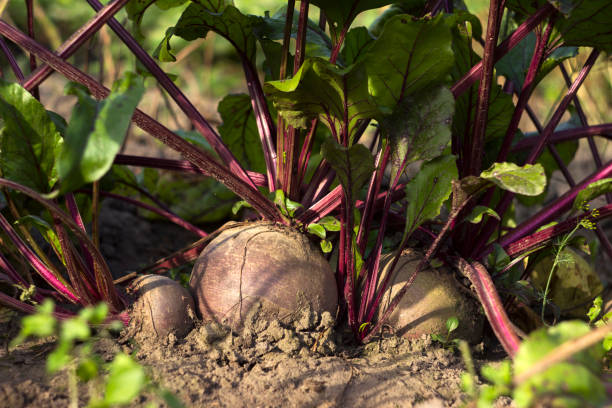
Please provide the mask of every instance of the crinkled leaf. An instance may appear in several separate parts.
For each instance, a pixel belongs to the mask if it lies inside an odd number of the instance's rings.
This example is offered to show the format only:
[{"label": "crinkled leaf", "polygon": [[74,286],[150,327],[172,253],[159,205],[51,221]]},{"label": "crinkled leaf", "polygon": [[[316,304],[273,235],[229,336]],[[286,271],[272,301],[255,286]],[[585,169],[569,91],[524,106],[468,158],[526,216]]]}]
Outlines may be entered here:
[{"label": "crinkled leaf", "polygon": [[321,151],[323,156],[330,164],[335,171],[338,178],[345,191],[354,202],[357,198],[357,193],[365,183],[371,176],[375,168],[374,163],[374,159],[370,151],[364,146],[359,143],[347,148],[340,145],[332,139],[328,139],[323,143]]},{"label": "crinkled leaf", "polygon": [[91,99],[82,88],[73,87],[72,91],[78,96],[79,102],[73,112],[67,131],[65,142],[59,157],[58,168],[62,183],[61,192],[71,191],[87,183],[99,180],[111,168],[114,158],[120,149],[128,130],[133,113],[144,92],[144,87],[142,79],[129,72],[125,77],[114,84],[112,92],[104,101],[98,102]]},{"label": "crinkled leaf", "polygon": [[612,178],[606,178],[597,181],[590,184],[585,188],[577,194],[573,204],[573,209],[578,210],[582,208],[584,204],[589,202],[594,199],[602,195],[607,193],[612,192]]},{"label": "crinkled leaf", "polygon": [[62,139],[54,123],[42,104],[35,99],[31,94],[18,84],[6,82],[0,79],[0,116],[3,121],[0,133],[0,170],[3,177],[32,188],[43,193],[48,193],[57,180],[56,158],[62,145]]},{"label": "crinkled leaf", "polygon": [[374,117],[378,112],[368,93],[365,72],[362,65],[354,65],[346,69],[339,69],[329,62],[319,58],[311,58],[306,60],[293,78],[281,81],[271,81],[264,84],[265,91],[287,123],[297,127],[305,128],[310,124],[310,120],[317,117],[331,129],[339,134],[343,134],[345,114],[348,119],[348,131],[349,137],[360,119],[368,119]]},{"label": "crinkled leaf", "polygon": [[221,116],[223,123],[218,129],[223,140],[228,147],[236,157],[245,167],[258,172],[265,172],[266,168],[265,161],[261,147],[261,143],[249,95],[243,94],[227,95],[223,100],[219,102],[218,111]]},{"label": "crinkled leaf", "polygon": [[546,185],[546,178],[543,167],[539,164],[532,165],[528,164],[521,167],[513,163],[495,163],[488,170],[484,171],[480,174],[481,178],[491,181],[499,187],[505,190],[518,194],[522,194],[532,196],[537,195],[543,192]]},{"label": "crinkled leaf", "polygon": [[374,43],[374,38],[370,33],[366,27],[357,27],[350,29],[346,35],[340,55],[345,66],[349,66],[357,61],[364,56]]},{"label": "crinkled leaf", "polygon": [[252,33],[253,29],[253,19],[241,13],[237,8],[233,6],[231,1],[219,0],[204,0],[197,3],[191,3],[185,10],[181,16],[175,27],[175,34],[189,41],[199,38],[205,38],[209,31],[213,31],[227,39],[241,56],[253,63],[255,62],[256,44],[256,40]]},{"label": "crinkled leaf", "polygon": [[465,219],[471,223],[477,224],[481,222],[485,214],[495,218],[501,220],[500,216],[492,209],[488,207],[484,206],[478,205],[472,211]]},{"label": "crinkled leaf", "polygon": [[397,104],[409,95],[414,94],[443,80],[446,76],[453,64],[454,57],[451,48],[451,32],[441,16],[428,20],[415,20],[411,15],[398,15],[391,18],[385,25],[383,31],[368,51],[365,60],[369,90],[377,105],[385,112],[392,112]]},{"label": "crinkled leaf", "polygon": [[454,111],[454,98],[451,92],[445,87],[438,87],[431,90],[423,91],[408,97],[401,101],[392,114],[381,121],[381,126],[390,141],[392,156],[392,174],[396,174],[401,163],[406,160],[408,164],[418,160],[430,160],[441,155],[450,143],[451,137],[451,122]]},{"label": "crinkled leaf", "polygon": [[392,3],[394,1],[386,0],[337,0],[333,1],[325,0],[314,0],[310,2],[324,11],[325,15],[329,22],[330,26],[330,31],[336,36],[338,35],[345,25],[350,24],[357,15],[362,12],[371,9],[382,7]]},{"label": "crinkled leaf", "polygon": [[145,373],[144,368],[135,361],[127,354],[119,353],[109,365],[109,373],[106,384],[106,390],[104,398],[104,402],[111,405],[116,404],[128,404],[138,395],[147,383],[147,379]]},{"label": "crinkled leaf", "polygon": [[315,235],[323,240],[326,238],[326,232],[325,228],[321,225],[316,223],[312,223],[307,226],[307,231],[312,234]]},{"label": "crinkled leaf", "polygon": [[457,179],[458,175],[454,155],[445,155],[437,158],[429,162],[425,163],[417,174],[406,186],[406,200],[408,201],[404,236],[409,235],[424,222],[432,219],[438,216],[443,204],[450,196],[452,189],[452,181]]}]

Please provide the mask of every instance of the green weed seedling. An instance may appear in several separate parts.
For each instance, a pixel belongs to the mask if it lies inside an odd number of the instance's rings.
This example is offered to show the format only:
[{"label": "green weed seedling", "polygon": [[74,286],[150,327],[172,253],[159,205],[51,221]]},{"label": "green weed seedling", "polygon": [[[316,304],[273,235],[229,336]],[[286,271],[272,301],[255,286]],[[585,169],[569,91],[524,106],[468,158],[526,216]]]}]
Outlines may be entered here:
[{"label": "green weed seedling", "polygon": [[560,351],[560,346],[586,336],[591,332],[590,325],[581,321],[565,321],[555,326],[542,328],[531,333],[522,343],[513,361],[507,360],[482,367],[481,375],[489,383],[480,387],[476,387],[475,372],[469,351],[460,345],[468,370],[462,377],[462,387],[472,398],[472,406],[480,408],[491,407],[500,396],[510,396],[518,408],[538,406],[571,408],[609,406],[604,386],[600,377],[603,366],[604,349],[601,340],[591,347],[577,348],[571,353],[571,357],[552,364],[541,364],[545,360],[550,360],[553,351]]},{"label": "green weed seedling", "polygon": [[437,342],[441,343],[444,348],[452,348],[456,347],[459,343],[460,339],[451,339],[450,337],[453,331],[457,329],[459,325],[459,322],[457,317],[454,316],[447,319],[446,324],[447,332],[445,336],[438,334],[432,334],[432,339]]},{"label": "green weed seedling", "polygon": [[[19,334],[11,343],[11,348],[21,344],[29,337],[44,338],[53,337],[57,338],[57,347],[47,356],[46,366],[48,373],[53,374],[64,370],[67,376],[71,408],[79,406],[79,382],[89,385],[89,400],[87,408],[104,408],[129,404],[144,391],[151,391],[172,408],[178,408],[183,406],[174,395],[152,383],[142,366],[129,355],[121,352],[117,353],[111,361],[107,363],[93,350],[95,342],[102,337],[108,337],[111,331],[120,330],[123,326],[119,321],[107,322],[108,306],[104,303],[82,309],[76,317],[60,321],[54,315],[54,302],[47,299],[37,308],[37,313],[22,318],[22,327]],[[92,326],[99,328],[94,334]]]}]

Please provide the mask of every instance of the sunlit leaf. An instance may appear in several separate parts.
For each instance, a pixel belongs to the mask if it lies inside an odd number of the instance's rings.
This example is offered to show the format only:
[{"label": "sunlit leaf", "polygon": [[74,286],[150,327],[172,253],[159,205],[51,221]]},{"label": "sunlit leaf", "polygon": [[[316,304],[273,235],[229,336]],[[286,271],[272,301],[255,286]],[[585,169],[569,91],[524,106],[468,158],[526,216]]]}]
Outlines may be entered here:
[{"label": "sunlit leaf", "polygon": [[503,189],[517,194],[521,194],[533,196],[537,195],[543,192],[546,185],[546,178],[543,167],[540,164],[519,166],[513,163],[495,163],[488,170],[484,171],[480,174],[481,178],[491,181],[499,187]]},{"label": "sunlit leaf", "polygon": [[455,162],[455,156],[449,155],[439,157],[429,162],[425,163],[415,177],[405,187],[407,204],[406,225],[404,235],[409,235],[424,222],[433,219],[439,215],[443,204],[450,196],[452,190],[451,181],[457,178],[457,170]]},{"label": "sunlit leaf", "polygon": [[0,78],[0,117],[3,121],[0,133],[0,170],[3,177],[32,188],[43,193],[48,193],[58,179],[56,163],[56,159],[62,144],[62,139],[54,123],[42,104],[27,91],[17,83],[8,83]]}]

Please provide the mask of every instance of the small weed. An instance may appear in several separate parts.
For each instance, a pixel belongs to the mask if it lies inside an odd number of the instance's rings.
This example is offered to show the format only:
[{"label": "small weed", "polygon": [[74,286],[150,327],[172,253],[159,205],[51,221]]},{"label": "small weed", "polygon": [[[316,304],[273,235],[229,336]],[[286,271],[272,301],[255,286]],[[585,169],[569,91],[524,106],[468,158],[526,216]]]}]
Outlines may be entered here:
[{"label": "small weed", "polygon": [[[121,352],[117,353],[110,362],[106,363],[94,350],[94,344],[99,338],[109,337],[111,332],[120,330],[123,326],[119,321],[107,322],[108,306],[103,302],[94,307],[87,307],[81,310],[76,317],[60,321],[53,315],[54,303],[50,300],[45,300],[37,309],[36,313],[23,318],[21,331],[11,343],[11,348],[21,344],[29,337],[44,338],[57,337],[57,347],[48,355],[46,363],[47,371],[52,374],[64,371],[67,376],[71,408],[79,407],[79,383],[89,384],[89,401],[87,406],[91,408],[102,408],[129,404],[144,391],[151,391],[172,408],[177,408],[183,406],[177,398],[169,392],[154,384],[147,375],[144,368],[129,355]],[[92,326],[97,328],[94,333]]]},{"label": "small weed", "polygon": [[438,334],[432,334],[432,339],[437,342],[441,343],[444,348],[455,348],[459,344],[460,340],[458,339],[451,339],[451,333],[459,327],[459,321],[457,317],[454,316],[447,319],[446,324],[447,332],[445,336]]}]

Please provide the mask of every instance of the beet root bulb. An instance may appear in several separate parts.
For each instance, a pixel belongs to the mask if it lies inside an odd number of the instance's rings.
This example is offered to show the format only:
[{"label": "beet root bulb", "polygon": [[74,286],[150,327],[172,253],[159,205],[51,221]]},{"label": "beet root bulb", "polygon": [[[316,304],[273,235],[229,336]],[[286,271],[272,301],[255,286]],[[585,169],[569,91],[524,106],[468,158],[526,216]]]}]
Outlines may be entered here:
[{"label": "beet root bulb", "polygon": [[167,277],[158,275],[146,275],[135,280],[130,287],[130,291],[136,294],[137,298],[133,305],[132,316],[133,323],[137,330],[137,334],[149,337],[164,337],[171,333],[179,337],[186,335],[193,326],[195,315],[195,310],[193,298],[187,289],[183,287],[177,282]]},{"label": "beet root bulb", "polygon": [[190,281],[190,286],[194,294],[198,310],[203,320],[226,324],[237,330],[243,326],[246,318],[251,319],[256,312],[258,319],[283,321],[289,323],[306,307],[319,314],[327,311],[335,316],[337,305],[337,295],[335,279],[331,267],[318,248],[313,245],[306,236],[288,227],[261,222],[238,226],[224,230],[204,248],[193,269]]}]

